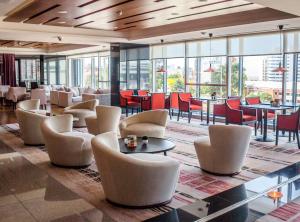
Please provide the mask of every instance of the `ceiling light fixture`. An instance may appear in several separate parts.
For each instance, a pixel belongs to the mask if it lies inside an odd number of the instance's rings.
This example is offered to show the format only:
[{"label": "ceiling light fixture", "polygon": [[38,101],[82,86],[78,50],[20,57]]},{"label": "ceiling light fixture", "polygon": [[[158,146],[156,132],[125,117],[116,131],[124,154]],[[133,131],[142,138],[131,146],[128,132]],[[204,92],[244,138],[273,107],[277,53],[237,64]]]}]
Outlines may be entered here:
[{"label": "ceiling light fixture", "polygon": [[284,57],[284,53],[282,45],[283,35],[283,30],[284,26],[283,25],[279,25],[278,28],[279,28],[280,36],[280,52],[282,56],[282,58],[279,63],[279,66],[273,70],[271,71],[278,73],[283,74],[288,71],[285,67],[282,66],[282,61]]},{"label": "ceiling light fixture", "polygon": [[[164,65],[160,66],[159,66],[157,70],[158,73],[162,73],[162,74],[167,72],[165,68],[164,69]],[[163,46],[164,40],[162,39],[160,40],[161,44],[162,52],[161,56],[163,57]]]},{"label": "ceiling light fixture", "polygon": [[124,15],[123,14],[123,12],[124,11],[121,10],[117,11],[117,14],[120,16]]},{"label": "ceiling light fixture", "polygon": [[67,11],[58,11],[59,14],[67,14],[69,12]]},{"label": "ceiling light fixture", "polygon": [[209,35],[210,41],[209,39],[210,43],[210,61],[209,68],[205,70],[204,71],[204,72],[208,72],[211,73],[215,72],[214,68],[212,68],[211,57],[211,40],[213,36],[212,32],[211,34],[210,32]]},{"label": "ceiling light fixture", "polygon": [[67,22],[63,21],[60,21],[57,23],[61,24],[65,24]]}]

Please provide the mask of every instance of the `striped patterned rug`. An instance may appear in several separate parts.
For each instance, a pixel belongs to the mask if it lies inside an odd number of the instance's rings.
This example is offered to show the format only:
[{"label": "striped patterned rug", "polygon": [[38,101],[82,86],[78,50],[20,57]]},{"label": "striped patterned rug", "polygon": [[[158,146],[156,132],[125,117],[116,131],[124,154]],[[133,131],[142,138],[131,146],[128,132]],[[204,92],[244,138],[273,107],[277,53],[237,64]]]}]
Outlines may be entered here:
[{"label": "striped patterned rug", "polygon": [[[208,133],[207,126],[202,126],[198,120],[193,120],[191,124],[186,123],[186,119],[179,122],[175,121],[169,121],[166,132],[166,137],[176,144],[176,148],[168,153],[169,156],[181,162],[181,166],[180,179],[179,179],[175,195],[171,203],[163,207],[140,210],[126,209],[116,207],[106,202],[103,191],[101,187],[101,178],[94,163],[88,168],[79,170],[58,168],[51,165],[45,147],[32,147],[24,146],[19,133],[18,124],[11,124],[0,126],[0,139],[10,147],[16,151],[20,152],[27,159],[49,173],[53,177],[70,189],[78,194],[101,210],[107,218],[111,218],[115,221],[140,221],[150,218],[168,211],[174,208],[178,208],[195,201],[218,193],[236,186],[250,180],[274,171],[299,161],[300,157],[300,151],[294,141],[289,143],[287,138],[280,138],[280,145],[275,147],[274,143],[262,143],[252,140],[243,168],[240,174],[230,177],[223,177],[215,176],[202,172],[199,166],[198,160],[194,149],[193,142],[196,138],[207,136]],[[73,130],[86,132],[86,128]]]}]

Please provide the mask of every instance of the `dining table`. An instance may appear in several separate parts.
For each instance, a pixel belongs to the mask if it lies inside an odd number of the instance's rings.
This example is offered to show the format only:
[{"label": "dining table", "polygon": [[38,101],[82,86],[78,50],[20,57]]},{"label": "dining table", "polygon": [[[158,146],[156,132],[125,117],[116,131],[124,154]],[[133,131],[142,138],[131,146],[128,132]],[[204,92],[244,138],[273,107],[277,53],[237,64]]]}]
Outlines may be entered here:
[{"label": "dining table", "polygon": [[206,124],[202,124],[205,125],[209,125],[210,121],[210,106],[212,102],[225,101],[226,99],[227,98],[217,97],[214,98],[210,97],[201,97],[196,99],[206,102],[207,106],[206,111],[207,118],[206,119]]},{"label": "dining table", "polygon": [[270,104],[254,104],[250,105],[241,105],[241,107],[244,107],[250,109],[262,110],[263,114],[263,135],[262,137],[258,137],[257,136],[256,141],[265,142],[273,142],[274,140],[273,138],[269,137],[267,132],[268,128],[267,122],[268,124],[268,118],[267,118],[269,110],[270,111],[280,111],[287,112],[285,111],[289,109],[293,109],[293,107],[291,106],[279,105],[281,106],[273,106]]}]

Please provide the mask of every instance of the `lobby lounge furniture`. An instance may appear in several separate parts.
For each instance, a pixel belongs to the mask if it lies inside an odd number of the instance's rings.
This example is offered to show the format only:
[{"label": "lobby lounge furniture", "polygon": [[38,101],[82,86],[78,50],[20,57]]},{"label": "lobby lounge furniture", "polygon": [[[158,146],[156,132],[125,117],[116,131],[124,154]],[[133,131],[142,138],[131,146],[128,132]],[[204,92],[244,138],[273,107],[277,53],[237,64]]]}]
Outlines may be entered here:
[{"label": "lobby lounge furniture", "polygon": [[137,90],[137,94],[140,96],[147,96],[149,92],[148,90]]},{"label": "lobby lounge furniture", "polygon": [[100,105],[104,105],[109,106],[111,105],[111,95],[110,90],[97,90],[97,93],[82,93],[82,101],[84,102],[89,100],[96,99],[98,100]]},{"label": "lobby lounge furniture", "polygon": [[141,105],[139,101],[135,101],[132,96],[134,93],[134,91],[132,90],[124,90],[120,91],[120,106],[121,108],[125,108],[126,112],[126,116],[128,116],[128,109],[130,108],[132,110],[132,114],[133,114],[133,110],[136,109],[138,113],[138,111],[141,107]]},{"label": "lobby lounge furniture", "polygon": [[58,105],[59,97],[59,91],[55,90],[51,90],[50,93],[50,104],[54,105]]},{"label": "lobby lounge furniture", "polygon": [[43,145],[44,143],[44,139],[41,130],[40,126],[43,121],[48,118],[50,118],[45,115],[25,110],[23,109],[20,108],[16,109],[16,115],[19,126],[20,127],[21,137],[23,140],[25,145]]},{"label": "lobby lounge furniture", "polygon": [[225,103],[226,109],[226,125],[230,124],[245,125],[254,124],[255,132],[255,136],[257,133],[257,110],[255,109],[250,109],[243,107],[239,98],[234,98],[230,99],[227,99]]},{"label": "lobby lounge furniture", "polygon": [[179,175],[179,163],[171,158],[165,156],[154,154],[124,154],[119,151],[119,145],[116,133],[109,132],[107,133],[101,134],[92,139],[92,146],[98,170],[101,176],[101,182],[106,198],[108,201],[118,205],[134,208],[143,208],[152,207],[165,204],[171,201],[174,194]]},{"label": "lobby lounge furniture", "polygon": [[91,140],[93,135],[87,133],[77,132],[72,132],[73,118],[71,114],[50,117],[42,122],[41,126],[41,130],[44,138],[46,147],[50,158],[51,163],[58,166],[67,167],[82,167],[90,165],[92,161],[92,157]]},{"label": "lobby lounge furniture", "polygon": [[165,108],[169,110],[170,119],[172,119],[173,113],[174,115],[174,110],[178,110],[179,109],[178,98],[178,92],[171,92],[169,96],[165,101]]},{"label": "lobby lounge furniture", "polygon": [[91,116],[96,116],[96,114],[95,109],[98,104],[98,100],[89,100],[91,101],[82,102],[65,108],[64,111],[65,114],[70,114],[79,119],[76,121],[74,121],[74,127],[86,127],[86,125],[85,118]]},{"label": "lobby lounge furniture", "polygon": [[191,93],[179,93],[178,96],[179,110],[177,118],[177,121],[179,121],[179,118],[182,113],[188,113],[188,120],[189,124],[192,117],[192,113],[195,112],[200,112],[201,114],[201,122],[203,119],[203,105],[201,100],[193,99]]},{"label": "lobby lounge furniture", "polygon": [[15,108],[17,103],[22,100],[25,100],[27,95],[26,92],[26,88],[24,87],[10,87],[6,95],[6,100],[12,103],[14,110]]},{"label": "lobby lounge furniture", "polygon": [[164,138],[165,130],[167,122],[168,112],[167,110],[150,110],[152,111],[147,111],[133,115],[129,117],[128,117],[122,121],[121,122],[119,126],[121,137],[124,138],[128,136],[129,135],[135,135],[139,137],[145,136],[152,137],[160,138]]},{"label": "lobby lounge furniture", "polygon": [[110,106],[105,106],[101,105],[96,107],[96,116],[90,116],[85,118],[85,120],[87,127],[89,133],[95,135],[96,135],[108,132],[116,132],[117,134],[121,115],[121,109],[120,107]]},{"label": "lobby lounge furniture", "polygon": [[276,135],[276,138],[275,145],[279,145],[278,144],[279,131],[289,132],[289,141],[291,141],[291,132],[292,134],[293,132],[297,139],[298,148],[300,149],[299,132],[299,123],[300,113],[300,109],[299,107],[297,111],[290,114],[284,115],[285,114],[280,115],[277,115]]},{"label": "lobby lounge furniture", "polygon": [[151,93],[151,96],[143,100],[141,100],[141,108],[143,111],[152,110],[161,109],[165,109],[165,93]]},{"label": "lobby lounge furniture", "polygon": [[21,102],[17,103],[16,108],[18,109],[27,110],[25,111],[30,111],[34,112],[39,110],[40,106],[40,100],[38,99],[30,99],[32,100],[28,100],[20,101]]},{"label": "lobby lounge furniture", "polygon": [[82,101],[82,96],[80,95],[75,95],[75,97],[73,92],[59,91],[58,94],[58,106],[63,107],[68,107],[72,105],[73,104],[78,103]]},{"label": "lobby lounge furniture", "polygon": [[31,99],[38,99],[40,102],[40,106],[42,106],[46,111],[47,105],[47,98],[45,89],[41,89],[38,88],[31,90]]},{"label": "lobby lounge furniture", "polygon": [[[249,105],[262,104],[260,98],[261,97],[246,97],[245,100],[247,105]],[[258,126],[256,127],[261,127],[261,135],[263,132],[263,111],[261,110],[257,110],[257,116]],[[267,114],[267,119],[269,120],[273,120],[273,130],[275,130],[275,122],[276,124],[275,118],[276,116],[275,111],[270,110]]]},{"label": "lobby lounge furniture", "polygon": [[209,128],[209,137],[204,137],[197,139],[194,143],[195,148],[198,158],[201,169],[210,173],[218,175],[232,175],[236,174],[240,172],[249,147],[252,132],[251,128],[247,126],[227,125],[210,125]]},{"label": "lobby lounge furniture", "polygon": [[4,103],[6,95],[7,94],[10,87],[9,85],[0,85],[0,105],[4,105]]},{"label": "lobby lounge furniture", "polygon": [[216,117],[224,117],[225,119],[226,115],[226,107],[225,103],[221,104],[214,104],[213,107],[213,124],[215,124],[215,121]]}]

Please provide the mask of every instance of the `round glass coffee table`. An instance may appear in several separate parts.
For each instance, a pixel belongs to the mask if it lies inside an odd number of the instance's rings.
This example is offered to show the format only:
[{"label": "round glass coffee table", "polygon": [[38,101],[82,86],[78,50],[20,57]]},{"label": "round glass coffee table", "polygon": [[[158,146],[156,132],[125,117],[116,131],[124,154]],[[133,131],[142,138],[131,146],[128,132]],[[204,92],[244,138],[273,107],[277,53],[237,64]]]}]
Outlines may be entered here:
[{"label": "round glass coffee table", "polygon": [[137,147],[135,148],[129,148],[125,145],[124,140],[125,139],[119,139],[120,152],[127,154],[142,153],[158,153],[163,152],[165,156],[167,155],[167,151],[169,151],[175,148],[176,145],[172,142],[166,139],[149,137],[148,140],[148,144],[142,144],[142,139],[143,138],[139,137],[137,139]]}]

